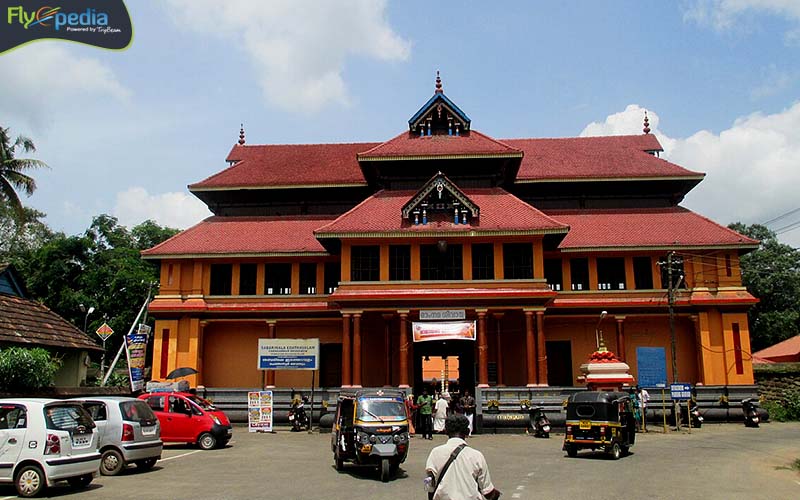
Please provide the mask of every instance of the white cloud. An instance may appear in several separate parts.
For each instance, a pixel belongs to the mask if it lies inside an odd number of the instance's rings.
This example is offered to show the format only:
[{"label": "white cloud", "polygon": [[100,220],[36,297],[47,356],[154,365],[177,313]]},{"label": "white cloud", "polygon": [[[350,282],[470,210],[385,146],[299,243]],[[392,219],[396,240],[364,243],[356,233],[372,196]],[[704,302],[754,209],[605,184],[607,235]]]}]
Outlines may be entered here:
[{"label": "white cloud", "polygon": [[125,191],[117,193],[115,206],[112,212],[122,224],[130,228],[148,219],[156,221],[159,225],[175,228],[184,229],[211,215],[205,204],[195,197],[187,193],[175,192],[156,194],[151,194],[141,187],[131,187]]},{"label": "white cloud", "polygon": [[749,14],[759,12],[784,17],[790,20],[798,22],[798,26],[785,34],[786,43],[796,43],[800,37],[800,2],[796,0],[696,0],[686,6],[684,13],[684,20],[695,22],[701,25],[710,26],[718,31],[724,31],[732,28]]},{"label": "white cloud", "polygon": [[[749,224],[761,223],[799,207],[800,201],[796,195],[800,177],[800,101],[789,108],[771,115],[756,113],[737,119],[731,127],[717,134],[706,130],[699,131],[687,138],[670,138],[657,130],[658,115],[650,110],[651,127],[664,147],[663,157],[688,169],[707,173],[706,178],[686,196],[683,205],[724,225],[738,221]],[[636,105],[630,105],[622,112],[611,115],[602,123],[593,123],[586,127],[581,135],[616,135],[641,133],[642,109]],[[800,247],[800,229],[778,235],[783,241]],[[794,221],[787,219],[769,227],[775,230]],[[638,121],[639,129],[633,127]]]},{"label": "white cloud", "polygon": [[410,52],[410,43],[395,33],[386,19],[386,2],[370,0],[314,1],[299,2],[290,0],[255,2],[244,0],[170,0],[169,5],[176,26],[196,31],[203,36],[219,36],[244,51],[250,59],[267,102],[283,109],[305,112],[314,112],[331,103],[348,104],[349,97],[342,74],[347,56],[366,56],[385,61],[406,60]]},{"label": "white cloud", "polygon": [[76,100],[97,101],[107,97],[117,100],[126,101],[131,92],[121,84],[112,70],[97,59],[77,55],[62,42],[39,42],[15,50],[0,57],[0,93],[3,97],[0,112],[5,115],[11,114],[22,117],[32,123],[40,125],[52,110],[63,108],[64,104]]}]

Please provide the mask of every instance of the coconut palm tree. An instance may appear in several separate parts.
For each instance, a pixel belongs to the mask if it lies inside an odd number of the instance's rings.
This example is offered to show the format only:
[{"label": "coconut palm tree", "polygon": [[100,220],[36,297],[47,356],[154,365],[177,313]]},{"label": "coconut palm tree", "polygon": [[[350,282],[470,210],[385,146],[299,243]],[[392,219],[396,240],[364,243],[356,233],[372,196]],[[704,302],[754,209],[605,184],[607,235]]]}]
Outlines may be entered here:
[{"label": "coconut palm tree", "polygon": [[35,146],[31,139],[20,135],[11,143],[10,128],[4,128],[0,126],[0,202],[11,207],[20,219],[25,219],[25,212],[17,190],[25,192],[28,196],[32,195],[36,188],[35,180],[23,171],[38,168],[47,168],[46,164],[40,160],[14,157],[18,148],[26,153],[35,151]]}]

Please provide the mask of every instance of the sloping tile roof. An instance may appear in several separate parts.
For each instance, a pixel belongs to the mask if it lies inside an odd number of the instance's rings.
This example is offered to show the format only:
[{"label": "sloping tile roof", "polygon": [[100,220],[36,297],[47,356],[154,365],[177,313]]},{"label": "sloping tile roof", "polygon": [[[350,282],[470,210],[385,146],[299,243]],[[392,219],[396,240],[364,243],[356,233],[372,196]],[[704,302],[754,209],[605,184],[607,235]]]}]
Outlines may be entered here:
[{"label": "sloping tile roof", "polygon": [[45,306],[35,301],[0,293],[0,344],[14,344],[26,347],[49,347],[101,351],[102,348],[81,331]]},{"label": "sloping tile roof", "polygon": [[517,177],[517,181],[534,181],[566,179],[616,178],[701,177],[705,174],[691,171],[645,152],[663,149],[655,136],[650,134],[627,136],[589,137],[532,139],[503,139],[504,144],[525,151]]},{"label": "sloping tile roof", "polygon": [[239,187],[272,187],[296,185],[364,185],[365,181],[356,157],[358,152],[368,150],[379,143],[344,143],[340,144],[253,145],[234,146],[226,160],[238,162],[232,166],[204,180],[190,185],[189,190],[221,189]]},{"label": "sloping tile roof", "polygon": [[464,194],[472,200],[481,210],[478,220],[469,219],[467,224],[453,224],[452,215],[438,214],[431,217],[426,225],[421,224],[417,225],[401,217],[401,209],[417,191],[410,190],[380,191],[324,227],[320,227],[315,233],[321,237],[343,234],[357,234],[404,233],[408,235],[445,232],[452,233],[477,232],[533,232],[537,234],[552,233],[562,233],[568,230],[566,226],[552,219],[501,188],[463,189]]},{"label": "sloping tile roof", "polygon": [[358,155],[359,160],[403,157],[406,158],[440,156],[488,156],[495,155],[522,156],[521,151],[474,130],[469,133],[458,136],[441,135],[419,136],[408,132],[404,132],[393,138],[369,150],[365,150]]},{"label": "sloping tile roof", "polygon": [[307,216],[229,217],[212,216],[156,246],[141,253],[144,257],[161,258],[172,255],[209,255],[224,254],[228,256],[262,254],[314,253],[325,253],[326,251],[313,235],[313,230],[332,221],[333,217]]},{"label": "sloping tile roof", "polygon": [[761,350],[753,354],[753,357],[762,358],[769,361],[800,361],[800,335],[797,335],[774,345]]},{"label": "sloping tile roof", "polygon": [[758,245],[758,241],[749,238],[682,207],[644,209],[572,210],[546,210],[547,215],[560,222],[570,226],[570,231],[558,247],[564,250],[585,249],[600,250],[614,248],[651,247],[655,248],[666,247],[674,248],[687,247],[735,247],[750,248]]}]

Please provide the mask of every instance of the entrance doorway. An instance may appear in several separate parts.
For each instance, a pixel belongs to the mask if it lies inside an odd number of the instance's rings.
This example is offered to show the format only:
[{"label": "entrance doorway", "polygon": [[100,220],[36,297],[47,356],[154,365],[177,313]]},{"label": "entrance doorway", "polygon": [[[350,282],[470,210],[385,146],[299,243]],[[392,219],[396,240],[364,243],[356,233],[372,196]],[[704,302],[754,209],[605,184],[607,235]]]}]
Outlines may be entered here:
[{"label": "entrance doorway", "polygon": [[[463,393],[464,389],[474,393],[475,383],[475,357],[474,353],[475,343],[470,340],[447,340],[443,341],[436,341],[418,342],[414,344],[414,382],[413,389],[415,394],[421,394],[423,388],[427,388],[430,395],[436,390],[441,390],[441,378],[444,367],[444,358],[447,358],[449,386],[450,393]],[[438,387],[434,388],[432,379],[435,375]]]},{"label": "entrance doorway", "polygon": [[549,386],[573,386],[574,382],[572,370],[571,341],[546,341],[547,371],[547,382]]}]

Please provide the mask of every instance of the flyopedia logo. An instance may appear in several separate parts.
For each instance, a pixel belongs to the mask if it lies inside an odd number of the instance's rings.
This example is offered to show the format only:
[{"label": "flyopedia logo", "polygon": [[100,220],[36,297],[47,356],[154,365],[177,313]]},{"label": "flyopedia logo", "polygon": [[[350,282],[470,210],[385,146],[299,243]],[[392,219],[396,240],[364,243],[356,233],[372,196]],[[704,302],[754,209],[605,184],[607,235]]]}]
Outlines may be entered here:
[{"label": "flyopedia logo", "polygon": [[46,3],[41,1],[14,1],[0,0],[0,12],[5,11],[6,24],[0,21],[0,53],[37,39],[64,39],[115,50],[127,48],[132,41],[133,31],[131,19],[123,0],[50,0]]},{"label": "flyopedia logo", "polygon": [[83,12],[65,12],[61,11],[62,7],[52,7],[48,6],[42,7],[34,11],[26,12],[22,6],[8,7],[7,21],[9,25],[15,22],[22,23],[25,29],[33,26],[52,27],[58,32],[63,26],[68,30],[71,28],[95,28],[108,26],[108,14],[105,12],[98,12],[94,9],[88,8]]}]

